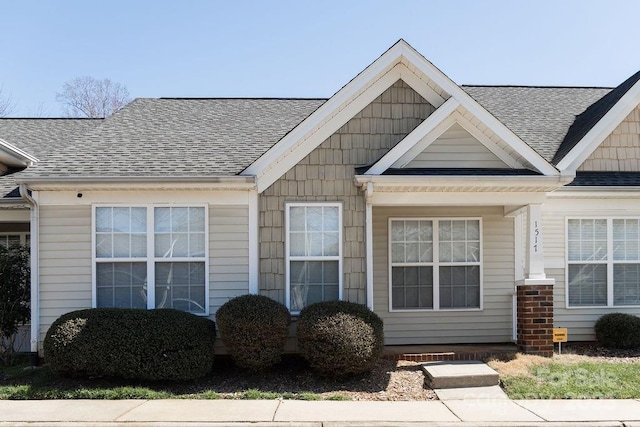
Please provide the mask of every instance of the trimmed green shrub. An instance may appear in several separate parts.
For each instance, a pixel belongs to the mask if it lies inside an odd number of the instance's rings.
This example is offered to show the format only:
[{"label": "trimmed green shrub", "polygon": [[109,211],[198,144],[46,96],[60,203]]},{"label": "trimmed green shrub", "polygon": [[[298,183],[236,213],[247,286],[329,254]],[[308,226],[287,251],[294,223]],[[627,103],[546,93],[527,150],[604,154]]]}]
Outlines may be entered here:
[{"label": "trimmed green shrub", "polygon": [[254,371],[259,371],[267,368],[279,362],[284,351],[291,319],[290,313],[285,306],[274,300],[265,296],[255,295],[243,295],[230,300],[219,308],[216,315],[216,321],[222,339],[233,360],[238,366]]},{"label": "trimmed green shrub", "polygon": [[15,341],[19,326],[27,323],[30,319],[30,260],[29,247],[16,245],[9,248],[0,246],[0,363],[7,365],[12,365],[16,358]]},{"label": "trimmed green shrub", "polygon": [[599,344],[608,348],[627,349],[636,348],[640,348],[640,317],[629,314],[621,313],[610,313],[599,318],[595,325],[596,338]]},{"label": "trimmed green shrub", "polygon": [[332,301],[313,304],[303,309],[298,319],[298,345],[304,357],[314,369],[324,374],[332,376],[341,376],[357,374],[371,371],[381,356],[384,346],[383,322],[380,317],[363,305],[342,301]]},{"label": "trimmed green shrub", "polygon": [[202,377],[211,372],[214,356],[215,325],[213,321],[177,310],[169,309],[152,310],[103,308],[74,311],[66,314],[57,319],[47,332],[44,343],[44,354],[46,362],[50,364],[53,371],[63,375],[75,377],[115,377],[142,380],[188,380]]}]

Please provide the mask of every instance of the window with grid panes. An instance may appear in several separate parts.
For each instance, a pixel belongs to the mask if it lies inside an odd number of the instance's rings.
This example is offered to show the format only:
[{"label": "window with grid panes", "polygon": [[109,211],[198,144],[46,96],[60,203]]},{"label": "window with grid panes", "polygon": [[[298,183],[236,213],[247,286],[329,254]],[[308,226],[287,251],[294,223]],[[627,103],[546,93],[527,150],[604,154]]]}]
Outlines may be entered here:
[{"label": "window with grid panes", "polygon": [[204,207],[95,207],[96,307],[149,308],[173,308],[197,314],[205,314],[209,311],[206,299],[206,211]]},{"label": "window with grid panes", "polygon": [[323,301],[337,300],[341,298],[342,244],[342,226],[341,203],[317,203],[311,204],[291,203],[286,206],[287,227],[286,248],[288,305],[291,311],[296,312],[313,303]]},{"label": "window with grid panes", "polygon": [[640,305],[640,218],[579,218],[567,220],[567,259],[568,307]]},{"label": "window with grid panes", "polygon": [[390,294],[392,310],[428,309],[453,309],[480,308],[481,278],[480,274],[481,256],[480,219],[409,219],[390,219]]}]

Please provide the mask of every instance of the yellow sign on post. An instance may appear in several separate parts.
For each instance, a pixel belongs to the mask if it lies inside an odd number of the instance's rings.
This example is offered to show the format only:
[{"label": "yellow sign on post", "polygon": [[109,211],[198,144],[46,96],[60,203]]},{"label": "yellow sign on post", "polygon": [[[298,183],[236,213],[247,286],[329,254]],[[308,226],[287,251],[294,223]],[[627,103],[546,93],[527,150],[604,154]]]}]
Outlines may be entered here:
[{"label": "yellow sign on post", "polygon": [[559,354],[561,354],[562,343],[568,341],[568,333],[567,328],[553,328],[553,341],[554,343],[558,342],[558,346]]},{"label": "yellow sign on post", "polygon": [[567,342],[568,340],[568,335],[567,328],[553,328],[553,341],[554,343],[558,343]]}]

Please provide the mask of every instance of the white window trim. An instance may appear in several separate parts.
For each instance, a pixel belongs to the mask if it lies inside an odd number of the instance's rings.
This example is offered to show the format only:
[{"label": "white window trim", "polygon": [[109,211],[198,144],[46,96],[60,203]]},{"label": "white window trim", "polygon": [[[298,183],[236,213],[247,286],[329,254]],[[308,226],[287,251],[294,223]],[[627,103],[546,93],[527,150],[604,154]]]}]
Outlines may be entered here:
[{"label": "white window trim", "polygon": [[[483,243],[484,241],[482,217],[390,217],[388,220],[388,238],[387,242],[388,270],[388,312],[414,313],[421,312],[476,312],[483,311]],[[433,261],[429,263],[415,263],[403,264],[403,266],[432,266],[434,275],[433,286],[433,308],[411,308],[407,309],[393,308],[392,299],[392,269],[393,265],[392,260],[392,229],[391,225],[393,221],[431,221],[433,225]],[[479,224],[480,247],[479,262],[442,262],[436,261],[439,257],[439,238],[436,237],[438,232],[438,226],[440,221],[454,221],[457,220],[477,220]],[[465,265],[479,265],[479,307],[469,308],[439,308],[439,266],[463,266]]]},{"label": "white window trim", "polygon": [[[290,261],[338,261],[338,300],[343,300],[343,214],[342,216],[343,204],[340,202],[289,202],[285,204],[285,306],[291,310],[290,303]],[[338,234],[339,250],[337,256],[290,256],[290,213],[291,207],[311,207],[338,207],[339,236]],[[296,315],[301,311],[291,311],[291,314]]]},{"label": "white window trim", "polygon": [[0,233],[0,239],[5,239],[9,236],[19,236],[20,241],[20,245],[26,245],[26,240],[27,236],[31,236],[29,231],[24,231],[22,232],[4,232]]},{"label": "white window trim", "polygon": [[[638,308],[640,305],[614,305],[614,295],[613,268],[615,264],[640,264],[640,261],[629,261],[625,260],[613,261],[613,220],[623,219],[640,220],[640,216],[618,216],[614,215],[608,216],[603,216],[569,216],[565,217],[565,237],[564,241],[565,247],[565,308],[570,310],[591,309],[613,309]],[[607,259],[592,262],[580,261],[570,261],[569,256],[568,233],[568,222],[571,220],[600,220],[606,220],[607,226]],[[607,305],[595,305],[571,306],[569,300],[569,264],[583,264],[587,265],[596,264],[607,265]]]},{"label": "white window trim", "polygon": [[[194,313],[195,315],[206,317],[210,315],[210,309],[209,260],[209,209],[207,204],[160,204],[92,204],[92,242],[92,307],[97,308],[97,287],[96,266],[98,262],[145,262],[147,266],[147,309],[155,309],[155,268],[156,260],[168,262],[169,258],[155,257],[155,251],[154,208],[170,207],[175,208],[204,208],[204,224],[205,242],[204,257],[182,257],[170,258],[172,262],[205,262],[205,294],[204,298],[205,308],[204,313]],[[133,208],[142,207],[146,208],[147,220],[146,234],[147,238],[147,253],[146,257],[130,258],[97,258],[96,253],[96,208],[122,208]]]}]

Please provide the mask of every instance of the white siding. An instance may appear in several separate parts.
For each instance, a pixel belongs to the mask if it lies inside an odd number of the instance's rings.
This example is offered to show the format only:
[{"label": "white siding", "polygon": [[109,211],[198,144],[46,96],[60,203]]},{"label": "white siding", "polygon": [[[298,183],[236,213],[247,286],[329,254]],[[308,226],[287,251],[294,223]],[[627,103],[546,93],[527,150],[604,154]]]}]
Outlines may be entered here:
[{"label": "white siding", "polygon": [[556,280],[554,291],[554,326],[568,328],[568,340],[573,341],[590,341],[595,340],[594,325],[598,318],[605,314],[615,312],[622,312],[640,315],[640,307],[636,308],[603,307],[593,308],[566,308],[566,280],[565,273],[566,269],[565,236],[566,218],[581,217],[608,217],[623,216],[640,217],[640,200],[626,199],[604,199],[600,200],[578,199],[553,199],[547,201],[543,206],[543,236],[546,272],[547,276]]},{"label": "white siding", "polygon": [[[512,341],[512,296],[515,284],[514,277],[514,252],[513,219],[504,217],[502,208],[418,207],[374,207],[373,218],[374,244],[374,311],[383,318],[385,325],[385,340],[388,345],[413,344],[468,343],[494,343]],[[388,221],[390,217],[482,217],[483,234],[482,238],[483,254],[483,290],[484,307],[483,311],[449,311],[389,312],[388,240]]]},{"label": "white siding", "polygon": [[209,213],[209,226],[210,238],[209,242],[210,262],[209,278],[210,282],[210,309],[211,319],[215,319],[215,313],[220,306],[233,297],[249,293],[249,281],[248,206],[211,206]]},{"label": "white siding", "polygon": [[63,314],[78,309],[90,308],[92,301],[91,213],[91,206],[41,206],[40,211],[40,335],[41,344],[48,329],[54,320]]},{"label": "white siding", "polygon": [[445,132],[427,147],[423,152],[419,154],[410,162],[404,167],[411,168],[450,168],[454,167],[463,168],[507,168],[508,166],[494,154],[484,145],[458,124],[455,124]]},{"label": "white siding", "polygon": [[[92,231],[91,204],[78,205],[44,205],[40,207],[40,349],[45,335],[52,322],[63,314],[74,310],[90,308],[92,304]],[[249,254],[248,231],[248,205],[221,205],[209,204],[209,287],[210,318],[214,320],[216,310],[226,301],[236,296],[248,293]]]}]

